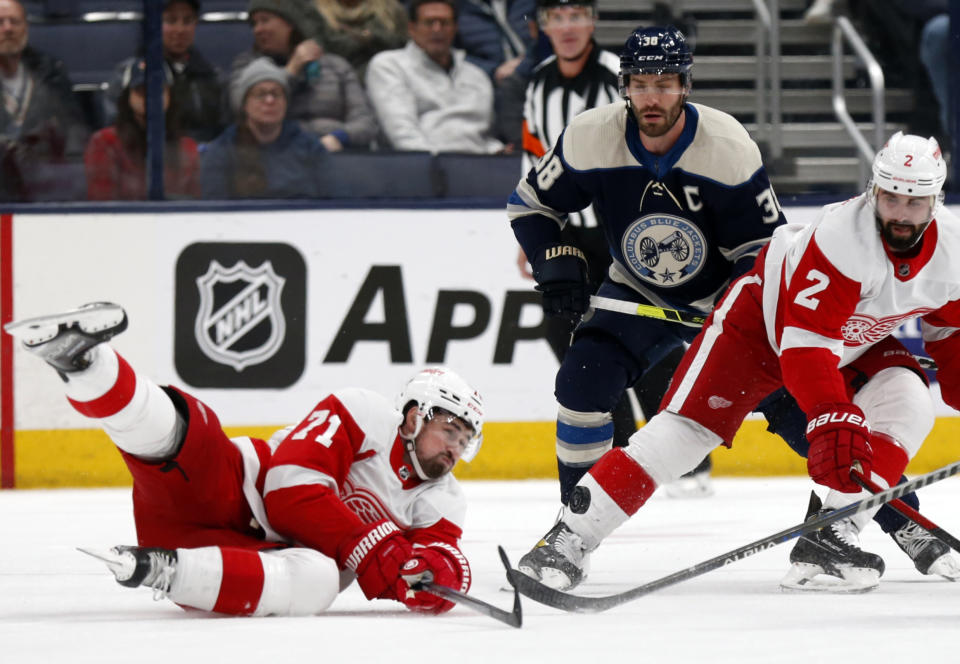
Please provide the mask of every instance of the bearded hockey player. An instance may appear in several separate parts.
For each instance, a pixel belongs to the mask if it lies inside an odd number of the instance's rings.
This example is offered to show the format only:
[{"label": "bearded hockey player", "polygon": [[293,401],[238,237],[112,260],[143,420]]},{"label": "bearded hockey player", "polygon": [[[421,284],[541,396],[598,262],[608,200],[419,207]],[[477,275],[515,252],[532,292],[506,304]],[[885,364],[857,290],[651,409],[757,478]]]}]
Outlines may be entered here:
[{"label": "bearded hockey player", "polygon": [[[925,349],[937,363],[942,397],[952,408],[960,408],[960,279],[952,262],[960,250],[960,221],[941,204],[946,169],[936,140],[896,133],[874,159],[872,181],[863,195],[825,208],[816,223],[779,227],[751,270],[732,284],[683,358],[659,413],[631,438],[629,447],[609,451],[573,489],[568,510],[533,552],[543,570],[540,579],[560,588],[575,586],[582,578],[587,554],[645,503],[657,488],[692,468],[707,451],[732,440],[742,421],[764,396],[785,385],[808,417],[808,470],[813,480],[829,489],[822,505],[831,510],[864,497],[851,472],[860,472],[884,488],[896,482],[932,428],[934,417],[931,395],[916,360],[908,353],[888,352],[884,347],[895,327],[919,317]],[[782,584],[789,588],[808,588],[820,573],[841,578],[849,591],[875,588],[884,565],[880,558],[859,549],[858,533],[872,515],[866,511],[797,543],[790,556],[793,566]],[[921,570],[957,579],[959,569],[942,544],[909,525],[893,537]],[[843,373],[853,365],[861,375],[857,391]],[[811,511],[819,510],[818,499],[812,501]]]},{"label": "bearded hockey player", "polygon": [[354,576],[366,597],[400,601],[412,610],[440,614],[454,604],[415,587],[424,578],[466,593],[471,581],[469,564],[459,547],[465,510],[464,494],[450,472],[459,459],[472,460],[481,443],[484,405],[479,394],[454,372],[441,368],[422,370],[405,385],[395,403],[363,388],[340,389],[322,398],[302,422],[279,432],[268,441],[247,437],[227,438],[213,410],[190,395],[173,387],[161,387],[135,371],[106,341],[127,328],[127,315],[118,305],[99,303],[71,311],[8,324],[7,331],[60,374],[69,403],[78,412],[96,421],[116,444],[133,478],[133,503],[138,545],[88,552],[104,561],[121,585],[152,587],[156,598],[166,597],[183,606],[236,615],[309,615],[325,611]]}]

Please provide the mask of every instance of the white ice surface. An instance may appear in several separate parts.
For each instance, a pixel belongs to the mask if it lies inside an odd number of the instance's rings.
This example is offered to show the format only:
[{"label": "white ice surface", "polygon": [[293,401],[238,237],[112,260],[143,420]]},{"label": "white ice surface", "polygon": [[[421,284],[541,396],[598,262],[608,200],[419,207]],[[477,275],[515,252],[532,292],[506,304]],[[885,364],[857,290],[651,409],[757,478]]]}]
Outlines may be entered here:
[{"label": "white ice surface", "polygon": [[[119,587],[100,562],[74,551],[76,545],[104,546],[135,542],[128,490],[0,491],[0,663],[43,662],[129,663],[302,662],[350,664],[354,662],[539,663],[585,664],[595,662],[796,663],[842,662],[957,661],[960,621],[960,585],[918,574],[909,559],[874,525],[863,534],[863,546],[884,556],[888,568],[877,591],[862,595],[786,594],[777,589],[792,542],[600,614],[568,614],[524,600],[524,628],[516,630],[460,607],[439,618],[413,615],[391,601],[367,602],[355,586],[346,590],[325,615],[309,618],[234,618],[184,611],[167,601],[153,602],[150,590]],[[811,483],[798,478],[719,479],[713,498],[683,501],[656,496],[593,555],[591,576],[576,592],[584,594],[609,594],[643,583],[778,532],[802,520]],[[470,505],[464,542],[475,576],[471,594],[505,608],[511,605],[495,545],[504,544],[514,561],[551,526],[556,512],[555,483],[545,482],[464,482]],[[960,533],[956,507],[960,498],[960,480],[949,479],[922,490],[922,511],[948,531]]]}]

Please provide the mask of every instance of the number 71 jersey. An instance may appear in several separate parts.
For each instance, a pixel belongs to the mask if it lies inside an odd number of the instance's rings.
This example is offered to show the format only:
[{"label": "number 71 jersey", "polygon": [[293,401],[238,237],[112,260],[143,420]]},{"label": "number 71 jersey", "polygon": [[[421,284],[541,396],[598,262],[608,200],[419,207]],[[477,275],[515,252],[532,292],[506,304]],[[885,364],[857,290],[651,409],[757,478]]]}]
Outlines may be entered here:
[{"label": "number 71 jersey", "polygon": [[305,505],[317,488],[332,490],[345,506],[366,524],[388,518],[404,531],[439,527],[456,538],[460,536],[466,508],[465,497],[456,479],[450,474],[428,481],[421,481],[404,458],[404,442],[397,433],[402,417],[389,401],[379,394],[360,388],[339,389],[322,399],[305,419],[288,433],[273,453],[263,493],[279,489],[293,489],[302,493]]},{"label": "number 71 jersey", "polygon": [[730,115],[702,105],[684,103],[685,127],[675,144],[665,155],[656,155],[644,149],[636,119],[623,102],[586,111],[575,118],[554,145],[519,183],[506,208],[516,235],[527,255],[532,257],[540,246],[560,241],[560,230],[568,214],[592,203],[601,221],[613,261],[608,277],[633,288],[655,304],[689,306],[709,312],[717,295],[728,285],[736,262],[755,257],[784,219],[761,160],[760,151],[739,122]]}]

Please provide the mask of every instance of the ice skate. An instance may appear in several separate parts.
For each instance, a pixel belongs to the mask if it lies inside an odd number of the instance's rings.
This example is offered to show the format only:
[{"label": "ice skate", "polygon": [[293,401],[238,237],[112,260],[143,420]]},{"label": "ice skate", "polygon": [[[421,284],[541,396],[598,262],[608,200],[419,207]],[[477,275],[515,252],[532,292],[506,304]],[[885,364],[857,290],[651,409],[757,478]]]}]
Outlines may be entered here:
[{"label": "ice skate", "polygon": [[579,535],[570,530],[561,519],[550,530],[533,548],[519,560],[518,567],[519,571],[556,590],[566,590],[576,587],[587,575],[589,556]]},{"label": "ice skate", "polygon": [[85,305],[75,310],[11,322],[4,327],[7,333],[20,340],[25,349],[43,359],[60,373],[69,373],[84,369],[90,364],[86,354],[91,348],[110,339],[125,330],[127,326],[126,312],[118,305],[100,302]]},{"label": "ice skate", "polygon": [[914,522],[910,521],[900,528],[890,534],[897,544],[913,561],[917,570],[926,575],[939,575],[951,581],[960,581],[960,565],[948,545],[930,534]]},{"label": "ice skate", "polygon": [[98,559],[105,563],[120,585],[133,588],[143,586],[152,587],[156,601],[165,598],[171,586],[177,567],[177,551],[158,548],[150,548],[135,546],[119,545],[104,551],[77,547],[80,551]]},{"label": "ice skate", "polygon": [[[819,530],[803,536],[799,539],[790,554],[791,567],[780,583],[782,590],[823,591],[847,593],[858,593],[867,592],[878,587],[880,576],[884,573],[885,563],[879,555],[860,550],[857,526],[849,519],[841,519]],[[814,518],[833,510],[825,510],[816,494],[812,494],[807,519]],[[819,575],[826,575],[838,580],[821,579]]]}]

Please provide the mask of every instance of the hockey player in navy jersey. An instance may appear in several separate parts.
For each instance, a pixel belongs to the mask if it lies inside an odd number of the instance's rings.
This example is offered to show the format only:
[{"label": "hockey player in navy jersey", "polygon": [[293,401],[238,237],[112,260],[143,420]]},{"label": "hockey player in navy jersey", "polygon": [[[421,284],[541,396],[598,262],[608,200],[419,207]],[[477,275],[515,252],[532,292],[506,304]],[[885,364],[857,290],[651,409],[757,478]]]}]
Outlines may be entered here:
[{"label": "hockey player in navy jersey", "polygon": [[[519,184],[507,206],[515,236],[529,258],[546,313],[579,321],[556,378],[555,393],[558,403],[556,446],[562,503],[567,503],[574,484],[613,444],[611,414],[621,393],[665,357],[694,338],[698,329],[588,307],[589,296],[598,284],[590,284],[585,255],[568,239],[567,218],[592,205],[589,218],[599,221],[612,263],[598,291],[598,296],[707,314],[733,277],[747,270],[776,227],[785,222],[755,144],[734,117],[705,106],[689,103],[693,58],[682,33],[672,27],[637,29],[627,41],[619,60],[619,101],[578,114]],[[519,568],[538,577],[535,561],[525,555]]]},{"label": "hockey player in navy jersey", "polygon": [[[618,82],[619,56],[601,48],[595,39],[596,0],[537,0],[538,22],[542,31],[548,38],[554,53],[537,66],[527,87],[523,117],[522,137],[523,153],[522,172],[526,174],[557,140],[566,126],[578,115],[586,110],[621,101]],[[611,261],[607,240],[596,211],[590,206],[582,210],[569,213],[561,233],[561,243],[582,249],[586,260],[590,285],[594,291],[604,279]],[[634,389],[644,420],[654,415],[682,353],[682,348],[678,348],[645,373]],[[636,428],[637,418],[628,395],[624,393],[611,412],[613,445],[624,446]],[[561,363],[570,343],[571,334],[577,322],[568,317],[548,316],[545,322],[545,337]],[[681,497],[710,495],[709,456],[694,477],[684,478],[667,488],[668,493]],[[520,248],[517,262],[525,278],[533,279],[526,254]]]},{"label": "hockey player in navy jersey", "polygon": [[166,597],[182,606],[235,615],[308,615],[323,612],[355,577],[366,598],[397,600],[416,612],[441,613],[454,605],[415,586],[429,574],[434,582],[466,593],[471,581],[470,567],[459,546],[466,506],[463,492],[450,472],[459,459],[470,460],[480,447],[484,405],[478,393],[454,373],[444,368],[424,369],[405,385],[395,403],[366,389],[340,389],[324,397],[301,423],[277,432],[269,441],[246,437],[227,438],[211,408],[180,389],[159,386],[134,370],[106,341],[127,328],[127,315],[118,305],[98,303],[77,310],[10,323],[5,329],[60,373],[68,401],[76,411],[98,422],[116,444],[133,478],[133,503],[138,545],[86,551],[104,561],[122,586],[154,588],[154,599]]},{"label": "hockey player in navy jersey", "polygon": [[[857,471],[884,487],[895,484],[933,427],[933,403],[923,374],[912,355],[890,344],[894,328],[919,317],[926,351],[936,360],[943,400],[960,410],[960,279],[952,262],[960,252],[960,221],[941,204],[946,168],[936,140],[897,133],[875,157],[872,182],[862,196],[826,207],[813,225],[781,225],[750,271],[733,282],[685,355],[658,414],[623,447],[608,451],[574,487],[567,510],[531,555],[540,563],[542,580],[556,587],[572,587],[582,579],[587,554],[645,503],[656,489],[696,464],[705,452],[731,442],[744,417],[768,394],[785,386],[807,416],[808,470],[813,480],[829,489],[823,501],[814,494],[809,512],[840,507],[864,497],[852,474]],[[792,566],[781,585],[794,590],[817,587],[821,573],[840,578],[840,589],[864,591],[876,587],[884,567],[881,557],[859,550],[858,533],[872,516],[868,510],[799,540],[789,555]],[[918,528],[911,524],[893,537],[921,571],[958,579],[960,569],[949,553],[926,558],[928,539],[913,537]],[[849,368],[857,367],[858,381],[849,381]]]}]

